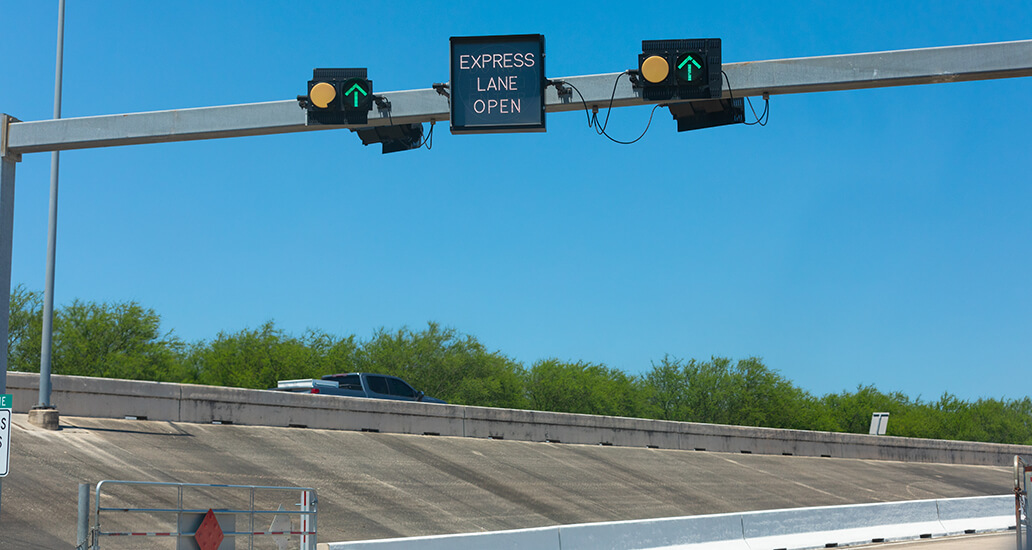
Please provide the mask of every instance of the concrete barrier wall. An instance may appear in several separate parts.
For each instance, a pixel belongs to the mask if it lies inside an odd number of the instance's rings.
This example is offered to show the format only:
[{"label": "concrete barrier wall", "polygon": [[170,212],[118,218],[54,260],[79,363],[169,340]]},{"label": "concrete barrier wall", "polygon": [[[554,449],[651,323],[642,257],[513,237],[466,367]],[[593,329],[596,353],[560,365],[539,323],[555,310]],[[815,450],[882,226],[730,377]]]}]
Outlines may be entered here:
[{"label": "concrete barrier wall", "polygon": [[1014,497],[980,497],[949,499],[942,499],[937,501],[939,519],[946,533],[950,535],[999,530],[1004,526],[1014,527],[1015,522]]},{"label": "concrete barrier wall", "polygon": [[706,549],[737,550],[750,550],[742,535],[742,522],[740,514],[713,515],[634,521],[559,526],[561,545],[562,550],[615,550],[657,548],[688,548],[694,545],[706,545]]},{"label": "concrete barrier wall", "polygon": [[[1026,446],[733,426],[547,412],[379,400],[248,389],[54,375],[52,379],[52,403],[62,415],[118,418],[131,417],[170,421],[354,430],[586,444],[743,453],[872,459],[914,462],[1010,466],[1014,455],[1032,455],[1032,447]],[[7,392],[13,394],[15,412],[26,412],[38,402],[38,373],[8,372]]]},{"label": "concrete barrier wall", "polygon": [[506,531],[434,536],[414,537],[402,539],[387,539],[368,541],[357,543],[317,543],[318,550],[349,550],[353,549],[370,550],[459,550],[470,549],[485,550],[528,550],[539,549],[558,550],[561,546],[559,535],[559,527],[541,528]]},{"label": "concrete barrier wall", "polygon": [[568,525],[538,529],[367,541],[319,543],[319,550],[469,550],[487,548],[534,550],[645,550],[666,548],[720,550],[796,550],[865,544],[944,536],[957,533],[1006,531],[1014,526],[1013,496],[1000,496],[793,509],[647,520]]},{"label": "concrete barrier wall", "polygon": [[744,537],[752,548],[819,548],[865,544],[911,538],[944,536],[946,531],[938,520],[937,506],[934,500],[820,508],[804,508],[760,513],[742,514]]}]

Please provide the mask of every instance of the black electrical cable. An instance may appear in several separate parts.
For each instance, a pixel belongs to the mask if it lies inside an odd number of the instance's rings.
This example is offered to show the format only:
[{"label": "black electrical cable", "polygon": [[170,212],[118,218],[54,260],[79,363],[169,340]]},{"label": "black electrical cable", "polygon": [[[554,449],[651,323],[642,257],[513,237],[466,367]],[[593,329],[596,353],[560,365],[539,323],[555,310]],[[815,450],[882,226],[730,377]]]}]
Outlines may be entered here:
[{"label": "black electrical cable", "polygon": [[570,86],[580,97],[586,114],[588,126],[591,127],[593,125],[592,122],[591,111],[589,108],[583,95],[577,87],[570,83],[565,81],[560,80],[551,81],[551,85],[556,85],[558,90],[561,86]]},{"label": "black electrical cable", "polygon": [[625,71],[624,73],[620,73],[614,81],[614,84],[609,104],[605,121],[599,130],[597,118],[597,113],[593,113],[593,118],[595,123],[596,129],[600,135],[606,135],[605,132],[612,109],[615,98],[615,93],[621,76],[628,73]]},{"label": "black electrical cable", "polygon": [[[764,110],[760,116],[757,116],[750,99],[746,96],[745,99],[748,103],[751,111],[756,119],[754,122],[743,122],[747,125],[756,125],[765,126],[769,120],[769,95],[764,95],[765,106]],[[721,72],[727,85],[729,96],[733,101],[733,90],[726,72],[722,70]]]},{"label": "black electrical cable", "polygon": [[764,98],[765,100],[765,106],[761,115],[757,116],[750,99],[746,96],[746,100],[756,120],[753,122],[743,122],[747,125],[755,125],[766,126],[769,119],[769,96]]},{"label": "black electrical cable", "polygon": [[422,143],[415,148],[417,149],[421,148],[426,145],[427,150],[432,150],[432,142],[433,132],[435,125],[435,121],[432,120],[430,123],[430,128],[427,134]]},{"label": "black electrical cable", "polygon": [[603,127],[599,133],[614,142],[620,144],[627,145],[635,143],[644,137],[650,127],[656,110],[662,105],[656,104],[650,113],[650,117],[645,129],[643,130],[642,134],[633,140],[629,141],[623,141],[613,138],[606,133]]},{"label": "black electrical cable", "polygon": [[650,117],[645,129],[638,137],[630,141],[624,141],[618,140],[610,136],[606,131],[609,119],[615,100],[615,93],[621,76],[630,73],[626,71],[617,75],[613,88],[607,109],[607,114],[604,121],[600,123],[597,116],[597,111],[591,112],[583,95],[577,87],[570,82],[558,80],[550,83],[559,86],[570,86],[580,97],[586,113],[588,116],[588,125],[594,129],[598,135],[604,136],[615,143],[627,145],[635,143],[644,137],[651,125],[654,115],[656,109],[662,105],[659,104],[655,105],[650,113]]}]

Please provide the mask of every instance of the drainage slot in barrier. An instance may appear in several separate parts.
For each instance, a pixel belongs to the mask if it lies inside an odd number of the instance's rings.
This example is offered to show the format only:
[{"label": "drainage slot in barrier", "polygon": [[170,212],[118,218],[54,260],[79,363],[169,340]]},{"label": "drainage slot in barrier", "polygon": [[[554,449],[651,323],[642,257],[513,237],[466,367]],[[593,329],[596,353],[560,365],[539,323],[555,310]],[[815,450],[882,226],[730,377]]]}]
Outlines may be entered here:
[{"label": "drainage slot in barrier", "polygon": [[288,424],[288,428],[307,428],[307,425],[301,424]]},{"label": "drainage slot in barrier", "polygon": [[147,420],[147,416],[143,416],[135,415],[137,416],[131,415],[127,415],[123,418],[126,420]]},{"label": "drainage slot in barrier", "polygon": [[423,435],[426,436],[440,436],[440,433],[438,432],[423,432]]},{"label": "drainage slot in barrier", "polygon": [[363,428],[359,431],[363,432],[372,433],[378,433],[381,431],[378,429],[367,428]]}]

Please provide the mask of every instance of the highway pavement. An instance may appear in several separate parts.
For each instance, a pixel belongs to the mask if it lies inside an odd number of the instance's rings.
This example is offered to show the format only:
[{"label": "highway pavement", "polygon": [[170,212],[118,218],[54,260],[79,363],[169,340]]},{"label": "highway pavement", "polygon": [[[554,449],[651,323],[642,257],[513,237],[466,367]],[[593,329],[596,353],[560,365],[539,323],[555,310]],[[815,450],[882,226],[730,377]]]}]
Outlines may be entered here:
[{"label": "highway pavement", "polygon": [[315,487],[319,496],[319,540],[323,542],[497,530],[565,524],[812,506],[1009,494],[1012,474],[1007,467],[974,466],[704,452],[326,430],[69,417],[61,417],[61,431],[44,431],[29,424],[25,415],[15,414],[11,444],[11,475],[3,480],[0,519],[0,549],[67,547],[74,539],[78,483],[119,480]]}]

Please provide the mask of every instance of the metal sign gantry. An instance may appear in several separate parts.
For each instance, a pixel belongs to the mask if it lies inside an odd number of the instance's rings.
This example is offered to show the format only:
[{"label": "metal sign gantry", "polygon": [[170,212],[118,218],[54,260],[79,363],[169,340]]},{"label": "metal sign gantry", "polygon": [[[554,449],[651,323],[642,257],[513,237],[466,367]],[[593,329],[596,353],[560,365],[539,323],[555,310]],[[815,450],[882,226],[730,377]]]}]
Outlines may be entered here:
[{"label": "metal sign gantry", "polygon": [[[722,64],[733,91],[724,90],[723,97],[736,97],[819,92],[1032,76],[1032,40],[1011,42]],[[295,100],[273,102],[11,123],[5,155],[50,151],[287,133],[349,127],[345,126],[321,127],[306,126],[306,113]],[[390,111],[375,107],[364,127],[447,121],[450,117],[448,98],[432,88],[378,93],[389,101]],[[615,80],[622,72],[596,75],[562,77],[581,91],[588,107],[608,108]],[[613,108],[653,104],[641,98],[641,89],[636,89],[625,76],[617,81]],[[546,91],[546,112],[563,112],[584,109],[579,96],[559,96],[553,86]]]},{"label": "metal sign gantry", "polygon": [[[26,153],[275,134],[342,128],[353,128],[449,121],[449,98],[434,88],[382,93],[389,111],[376,106],[364,126],[306,126],[306,113],[295,100],[224,106],[22,122],[0,113],[0,290],[10,289],[15,165]],[[723,90],[723,97],[738,97],[820,92],[1032,76],[1032,40],[722,64],[732,90]],[[585,96],[561,95],[551,86],[545,94],[545,112],[561,112],[592,108],[622,107],[655,104],[642,98],[642,89],[634,87],[624,73],[563,77]],[[0,394],[6,389],[9,290],[0,292]]]}]

